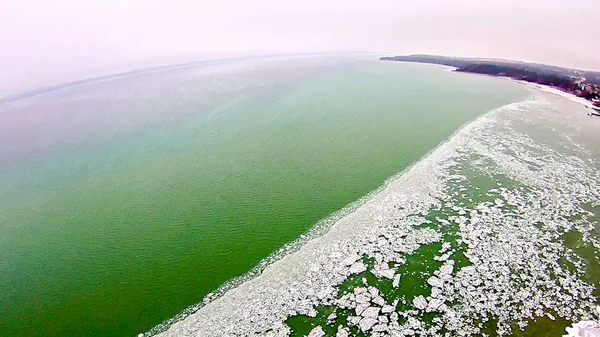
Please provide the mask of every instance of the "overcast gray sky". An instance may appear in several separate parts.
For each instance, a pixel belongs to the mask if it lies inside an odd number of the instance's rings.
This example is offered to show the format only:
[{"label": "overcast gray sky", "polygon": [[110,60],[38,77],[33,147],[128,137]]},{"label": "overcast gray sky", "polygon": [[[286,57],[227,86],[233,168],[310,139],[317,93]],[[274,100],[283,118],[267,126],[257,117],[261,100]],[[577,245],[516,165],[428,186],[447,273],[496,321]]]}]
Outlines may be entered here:
[{"label": "overcast gray sky", "polygon": [[1,0],[0,9],[0,97],[54,84],[150,66],[169,64],[207,58],[270,53],[352,51],[378,52],[387,54],[430,53],[451,55],[507,58],[600,70],[600,0],[456,0],[452,1],[416,0],[250,0],[97,0]]}]

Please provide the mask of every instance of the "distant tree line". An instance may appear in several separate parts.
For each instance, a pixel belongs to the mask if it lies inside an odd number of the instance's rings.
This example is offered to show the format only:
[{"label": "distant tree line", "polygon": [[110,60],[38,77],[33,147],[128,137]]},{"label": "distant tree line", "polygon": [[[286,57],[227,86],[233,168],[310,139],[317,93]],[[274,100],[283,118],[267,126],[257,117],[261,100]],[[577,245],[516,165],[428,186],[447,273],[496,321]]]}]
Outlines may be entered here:
[{"label": "distant tree line", "polygon": [[410,55],[406,56],[383,57],[379,60],[413,62],[444,65],[454,67],[460,72],[473,73],[508,77],[519,80],[541,84],[558,88],[589,100],[596,100],[600,99],[600,72],[593,72],[540,64],[512,61],[484,59],[450,57],[430,55]]},{"label": "distant tree line", "polygon": [[503,66],[491,64],[470,64],[456,70],[460,72],[465,72],[491,75],[498,76],[504,76],[519,80],[557,87],[570,91],[580,90],[580,87],[576,81],[569,76],[562,75],[557,73],[539,72],[534,70],[522,69],[507,66]]}]

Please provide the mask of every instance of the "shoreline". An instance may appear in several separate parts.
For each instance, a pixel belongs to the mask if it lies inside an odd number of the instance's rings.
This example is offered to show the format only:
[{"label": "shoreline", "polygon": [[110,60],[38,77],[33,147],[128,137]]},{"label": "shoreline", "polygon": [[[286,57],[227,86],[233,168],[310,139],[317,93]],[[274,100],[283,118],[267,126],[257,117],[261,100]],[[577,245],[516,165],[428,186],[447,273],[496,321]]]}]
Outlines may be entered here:
[{"label": "shoreline", "polygon": [[456,71],[459,69],[457,68],[450,67],[444,71],[446,71],[458,73],[462,74],[477,75],[496,78],[509,80],[521,84],[525,87],[529,89],[531,88],[557,96],[564,98],[572,102],[581,104],[586,108],[592,110],[591,116],[600,116],[600,108],[595,106],[592,102],[584,98],[576,96],[575,94],[568,92],[552,86],[516,79],[508,76],[499,76],[495,75]]},{"label": "shoreline", "polygon": [[456,72],[487,75],[497,77],[503,77],[526,82],[552,88],[570,94],[587,102],[586,106],[594,111],[594,115],[600,115],[600,72],[568,68],[550,65],[509,60],[493,60],[481,58],[450,57],[446,56],[418,54],[410,55],[388,56],[379,57],[381,61],[390,61],[442,65],[455,67]]},{"label": "shoreline", "polygon": [[573,94],[559,89],[554,87],[526,81],[513,79],[515,82],[521,83],[527,87],[534,88],[547,93],[562,97],[572,102],[578,103],[592,110],[597,110],[594,106],[591,101],[585,99],[577,96]]},{"label": "shoreline", "polygon": [[[459,74],[467,74],[471,75],[491,77],[500,79],[504,79],[516,82],[521,84],[527,88],[533,88],[553,95],[562,97],[572,102],[578,103],[591,110],[596,113],[600,113],[600,108],[594,106],[592,102],[584,98],[576,96],[572,93],[568,92],[552,86],[516,79],[509,76],[500,76],[489,74],[476,73],[472,72],[458,71],[459,68],[448,66],[443,66],[446,67],[445,71],[452,72]],[[439,64],[430,64],[436,66]]]}]

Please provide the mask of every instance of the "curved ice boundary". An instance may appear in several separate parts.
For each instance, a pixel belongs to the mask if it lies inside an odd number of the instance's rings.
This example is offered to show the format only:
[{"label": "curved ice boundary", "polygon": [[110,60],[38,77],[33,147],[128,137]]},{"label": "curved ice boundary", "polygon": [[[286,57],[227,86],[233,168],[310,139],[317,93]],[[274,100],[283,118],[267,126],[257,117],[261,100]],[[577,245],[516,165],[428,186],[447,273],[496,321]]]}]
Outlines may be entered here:
[{"label": "curved ice boundary", "polygon": [[[350,325],[374,336],[439,335],[446,333],[463,336],[482,335],[482,324],[492,319],[497,322],[497,335],[510,335],[515,325],[522,329],[534,318],[559,316],[570,321],[599,320],[595,309],[594,286],[583,281],[586,261],[564,245],[562,234],[575,231],[598,251],[600,243],[592,233],[594,225],[583,205],[600,205],[600,176],[597,165],[585,148],[566,133],[569,143],[562,144],[568,149],[562,152],[540,140],[529,137],[527,128],[539,122],[538,118],[548,117],[545,121],[558,127],[566,125],[544,99],[536,98],[527,101],[510,104],[486,114],[466,126],[416,164],[388,180],[382,187],[316,225],[313,230],[271,256],[247,275],[228,283],[197,305],[150,331],[145,335],[172,336],[288,336],[292,330],[284,323],[288,317],[300,314],[317,316],[316,306],[326,305],[352,310],[356,314],[348,319]],[[376,261],[372,271],[377,277],[391,279],[396,287],[401,280],[394,267],[405,263],[405,258],[424,245],[445,241],[443,226],[454,228],[460,236],[455,242],[465,247],[470,265],[456,269],[450,242],[445,242],[436,260],[444,262],[432,277],[422,281],[431,287],[431,295],[413,298],[410,310],[398,311],[398,301],[388,301],[375,289],[364,287],[338,298],[338,286],[351,275],[363,273],[369,268],[360,257],[366,256]],[[494,202],[471,200],[471,205],[458,201],[471,186],[464,169],[512,181],[514,186],[499,185],[484,192]],[[424,218],[433,211],[453,211],[436,221],[437,228],[421,226],[432,222]],[[425,323],[422,315],[433,312],[440,314],[431,322]],[[591,127],[583,121],[570,119],[575,128]],[[311,332],[310,336],[324,336],[320,325]],[[338,327],[337,336],[348,336],[348,328]]]}]

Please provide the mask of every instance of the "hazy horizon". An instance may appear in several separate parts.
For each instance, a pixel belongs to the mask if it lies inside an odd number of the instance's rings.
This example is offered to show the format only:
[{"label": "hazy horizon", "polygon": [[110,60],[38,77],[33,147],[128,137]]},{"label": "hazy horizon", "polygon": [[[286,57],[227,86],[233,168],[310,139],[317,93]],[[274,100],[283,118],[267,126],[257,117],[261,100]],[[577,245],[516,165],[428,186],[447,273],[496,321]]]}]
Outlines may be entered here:
[{"label": "hazy horizon", "polygon": [[594,44],[594,19],[600,12],[600,4],[590,0],[574,3],[565,3],[559,0],[510,1],[483,3],[473,0],[439,2],[431,0],[398,2],[387,0],[373,4],[356,0],[324,3],[314,0],[275,2],[264,0],[247,3],[240,0],[195,3],[187,0],[177,0],[169,2],[135,0],[124,3],[114,0],[104,2],[61,0],[49,2],[38,0],[27,0],[0,5],[0,39],[4,52],[0,54],[0,97],[4,98],[35,90],[80,80],[146,68],[228,57],[274,54],[328,53],[354,51],[384,55],[425,54],[506,59],[549,64],[587,70],[600,70],[599,46]]}]

